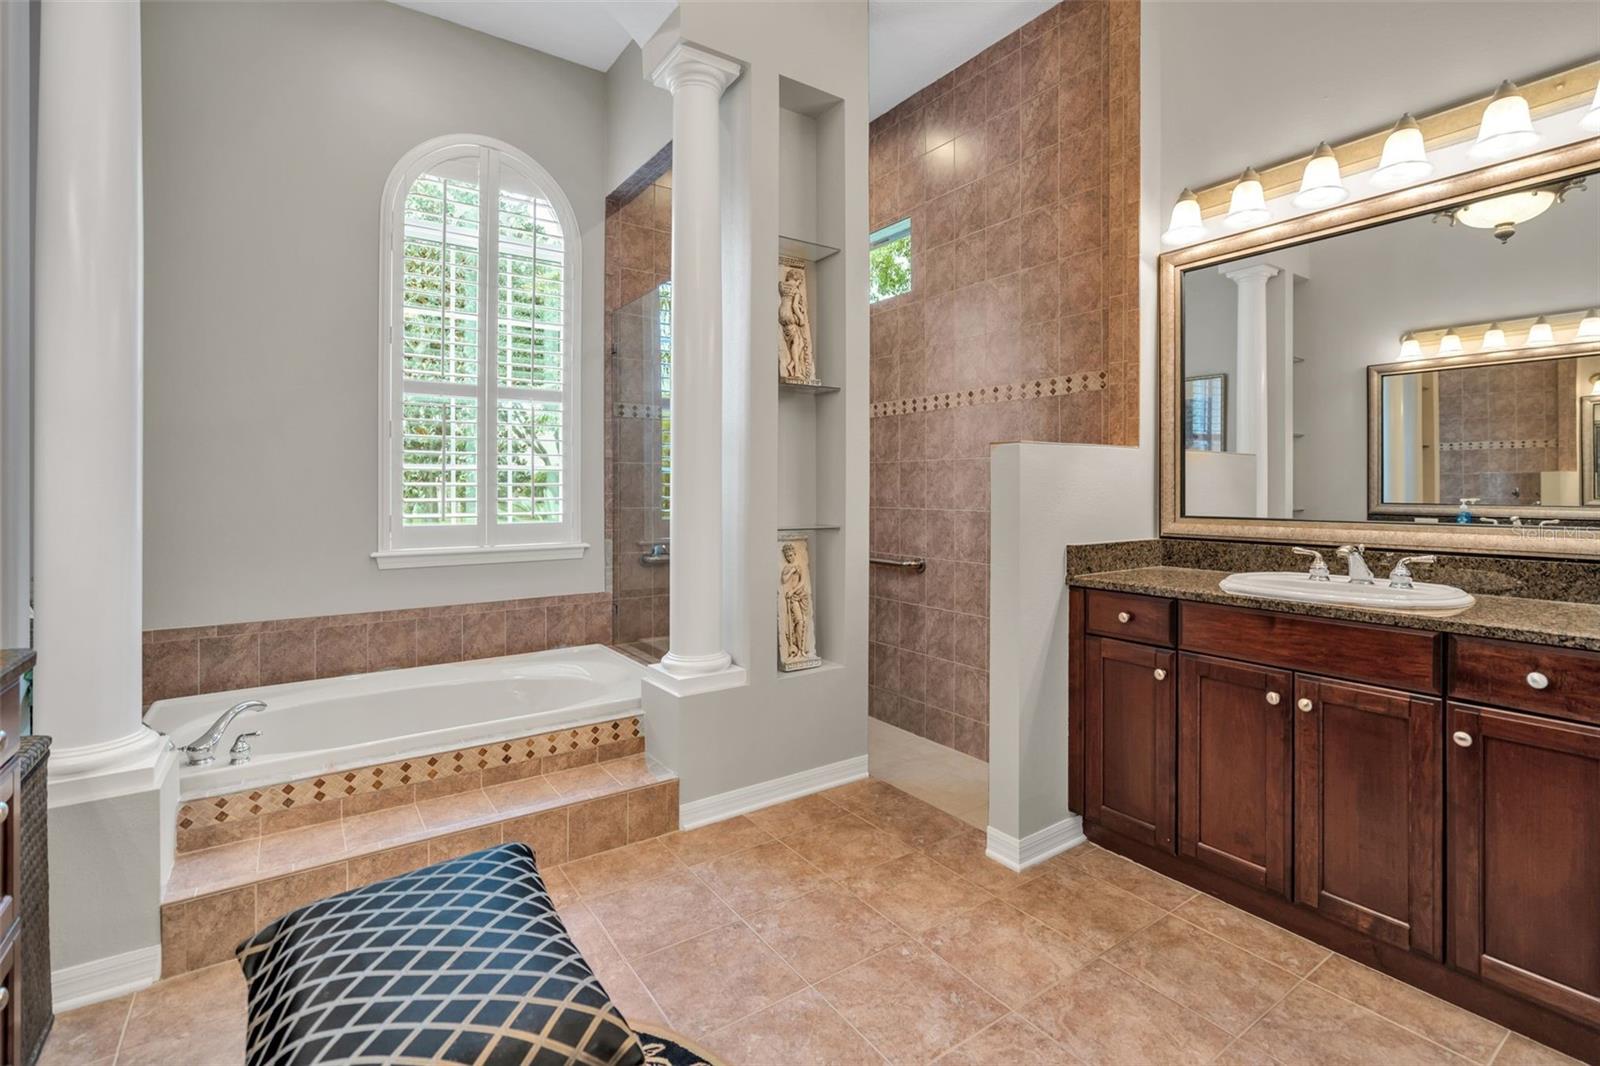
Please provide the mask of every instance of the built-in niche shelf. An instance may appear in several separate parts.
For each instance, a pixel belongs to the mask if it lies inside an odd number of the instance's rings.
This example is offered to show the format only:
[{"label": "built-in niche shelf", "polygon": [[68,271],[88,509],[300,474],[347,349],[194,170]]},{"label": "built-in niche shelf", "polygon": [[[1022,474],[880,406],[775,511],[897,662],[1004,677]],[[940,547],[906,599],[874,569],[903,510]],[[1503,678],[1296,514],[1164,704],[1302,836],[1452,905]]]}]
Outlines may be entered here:
[{"label": "built-in niche shelf", "polygon": [[838,532],[842,527],[834,523],[834,525],[799,525],[779,527],[777,531],[779,538],[788,535],[815,532]]},{"label": "built-in niche shelf", "polygon": [[795,382],[788,382],[780,380],[778,385],[780,393],[787,393],[799,395],[826,395],[841,392],[841,386]]},{"label": "built-in niche shelf", "polygon": [[779,253],[784,257],[804,260],[811,263],[821,262],[840,252],[838,248],[802,239],[779,235]]},{"label": "built-in niche shelf", "polygon": [[817,665],[803,670],[791,671],[778,671],[777,676],[781,679],[801,678],[844,669],[844,664],[835,661],[824,659]]}]

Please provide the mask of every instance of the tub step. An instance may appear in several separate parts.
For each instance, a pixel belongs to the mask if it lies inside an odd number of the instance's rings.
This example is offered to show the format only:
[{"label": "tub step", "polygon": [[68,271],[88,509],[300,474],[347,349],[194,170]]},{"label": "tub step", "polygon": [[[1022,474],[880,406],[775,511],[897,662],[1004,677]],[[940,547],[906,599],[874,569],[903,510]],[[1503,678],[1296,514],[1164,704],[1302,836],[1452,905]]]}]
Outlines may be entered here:
[{"label": "tub step", "polygon": [[361,813],[339,815],[314,824],[178,855],[162,897],[162,976],[186,972],[229,958],[235,945],[272,919],[316,899],[502,842],[523,841],[533,847],[542,870],[677,830],[679,801],[677,776],[642,753],[489,786],[464,787],[452,793],[419,800],[408,794],[396,794],[398,802]]}]

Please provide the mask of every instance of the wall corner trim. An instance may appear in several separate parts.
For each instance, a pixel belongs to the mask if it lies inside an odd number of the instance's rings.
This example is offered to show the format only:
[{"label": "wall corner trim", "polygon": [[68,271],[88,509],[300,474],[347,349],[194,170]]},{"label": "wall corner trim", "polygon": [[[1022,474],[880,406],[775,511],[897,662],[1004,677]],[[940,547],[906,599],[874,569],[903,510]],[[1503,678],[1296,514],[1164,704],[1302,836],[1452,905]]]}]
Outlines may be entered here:
[{"label": "wall corner trim", "polygon": [[1085,842],[1081,816],[1073,815],[1020,839],[991,826],[987,830],[987,857],[1015,872],[1020,872]]},{"label": "wall corner trim", "polygon": [[157,944],[79,964],[55,969],[51,974],[52,994],[56,1014],[110,999],[146,988],[159,980],[161,972],[161,947]]},{"label": "wall corner trim", "polygon": [[868,774],[868,759],[865,754],[722,793],[684,804],[680,808],[680,828],[692,829],[865,778]]}]

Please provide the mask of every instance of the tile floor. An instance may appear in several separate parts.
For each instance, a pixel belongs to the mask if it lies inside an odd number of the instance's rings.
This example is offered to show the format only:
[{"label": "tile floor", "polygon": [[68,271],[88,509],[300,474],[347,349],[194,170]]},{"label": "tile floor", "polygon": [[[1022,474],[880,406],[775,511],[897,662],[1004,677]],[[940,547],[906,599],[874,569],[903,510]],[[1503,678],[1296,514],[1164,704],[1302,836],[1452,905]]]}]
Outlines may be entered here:
[{"label": "tile floor", "polygon": [[980,829],[986,829],[988,805],[988,763],[875,719],[869,719],[869,770],[870,774]]},{"label": "tile floor", "polygon": [[[1563,1056],[1091,845],[1080,846],[1018,876],[984,859],[982,832],[883,781],[868,779],[758,812],[549,868],[546,879],[572,935],[629,1018],[664,1021],[734,1064],[769,1065],[903,1063],[982,1066],[1040,1063],[1571,1064]],[[242,1060],[245,997],[237,968],[226,963],[158,983],[141,993],[61,1015],[45,1052],[44,1066],[157,1063],[167,1066],[220,1066]]]}]

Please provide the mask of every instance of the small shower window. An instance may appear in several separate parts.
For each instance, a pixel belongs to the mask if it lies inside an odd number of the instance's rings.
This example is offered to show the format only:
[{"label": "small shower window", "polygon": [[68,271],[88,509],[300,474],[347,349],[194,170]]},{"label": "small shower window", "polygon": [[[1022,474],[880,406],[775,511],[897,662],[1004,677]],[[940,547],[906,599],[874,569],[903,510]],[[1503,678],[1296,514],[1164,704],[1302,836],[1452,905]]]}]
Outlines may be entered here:
[{"label": "small shower window", "polygon": [[874,303],[910,292],[912,285],[911,220],[906,218],[869,234],[869,270],[871,287],[868,301]]}]

